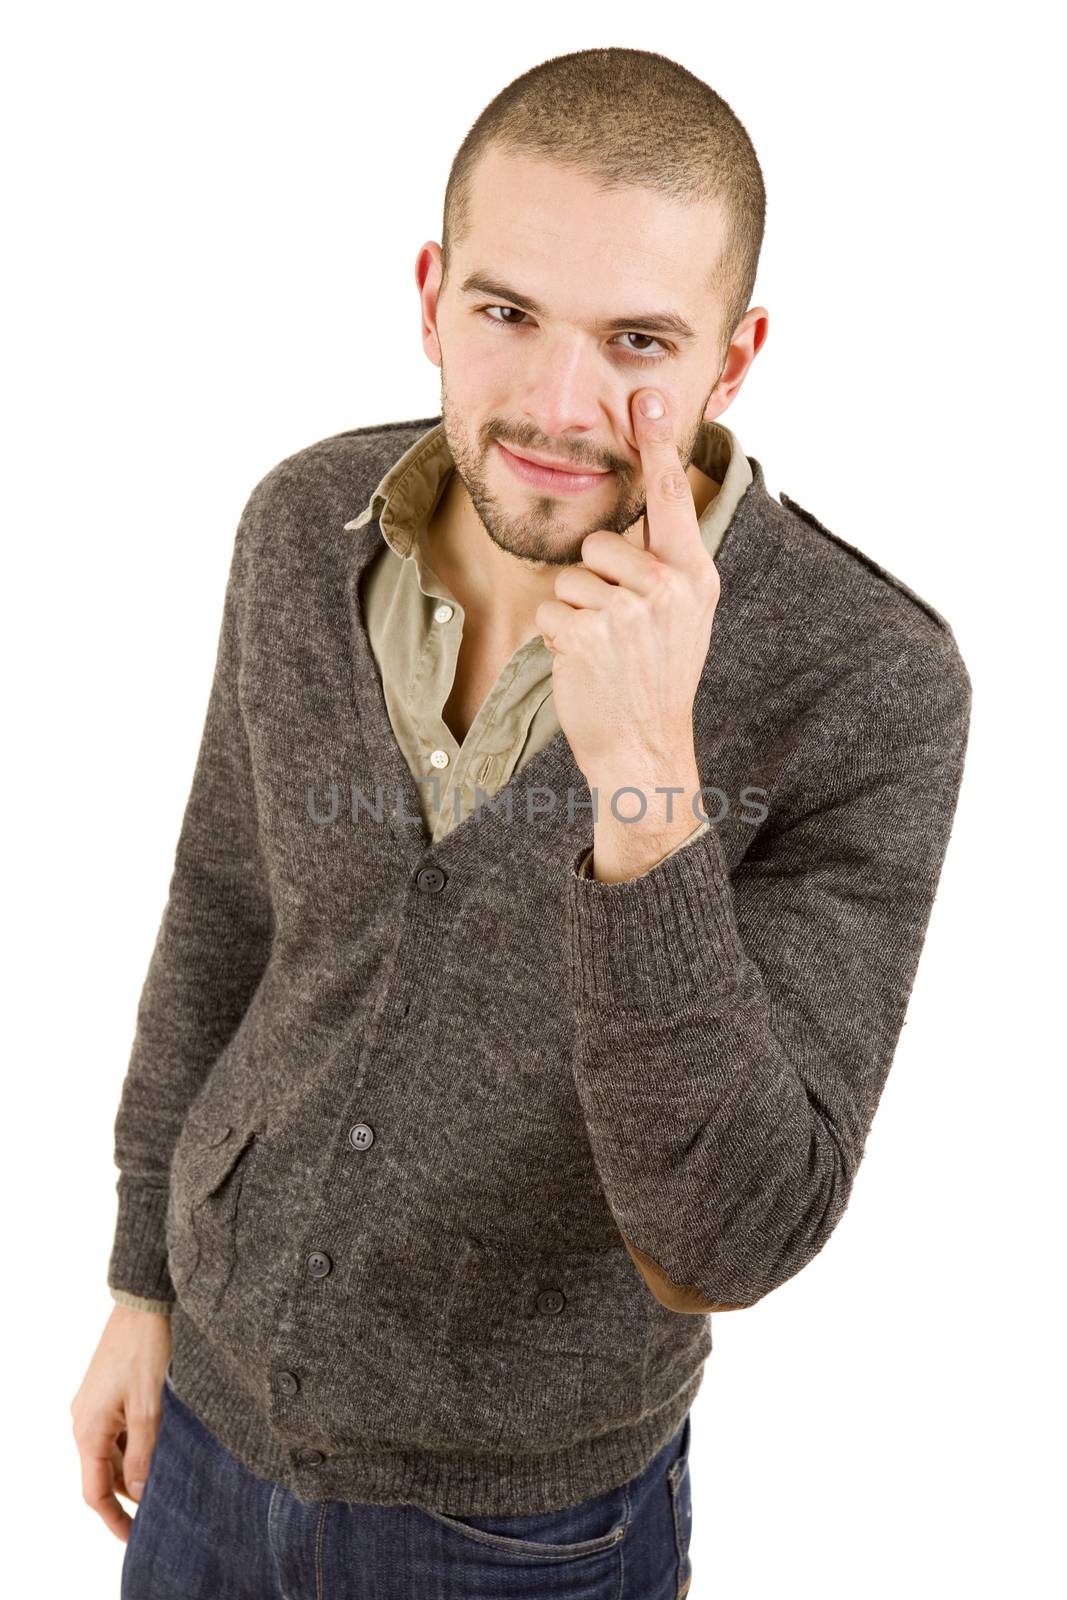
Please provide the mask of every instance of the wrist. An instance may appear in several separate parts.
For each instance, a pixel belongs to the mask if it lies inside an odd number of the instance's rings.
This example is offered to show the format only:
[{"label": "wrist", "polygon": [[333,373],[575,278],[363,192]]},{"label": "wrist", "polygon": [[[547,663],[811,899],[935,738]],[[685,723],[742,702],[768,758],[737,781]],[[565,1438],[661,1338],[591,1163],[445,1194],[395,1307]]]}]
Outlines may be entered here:
[{"label": "wrist", "polygon": [[610,768],[585,776],[594,804],[594,827],[623,828],[652,837],[661,836],[669,841],[666,847],[682,838],[707,819],[701,798],[702,784],[695,756],[691,754],[666,764],[652,764],[648,760],[616,761]]},{"label": "wrist", "polygon": [[676,744],[668,755],[657,756],[645,750],[626,757],[616,754],[610,764],[586,775],[594,805],[592,877],[600,881],[617,882],[641,876],[693,835],[707,819],[701,801],[701,779],[691,741],[687,748]]}]

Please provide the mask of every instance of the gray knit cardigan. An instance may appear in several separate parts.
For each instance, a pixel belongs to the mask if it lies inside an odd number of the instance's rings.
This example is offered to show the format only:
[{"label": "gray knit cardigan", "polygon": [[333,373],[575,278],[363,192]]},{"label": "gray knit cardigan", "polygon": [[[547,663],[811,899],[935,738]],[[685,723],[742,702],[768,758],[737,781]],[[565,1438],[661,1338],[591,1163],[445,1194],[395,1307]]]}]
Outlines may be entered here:
[{"label": "gray knit cardigan", "polygon": [[952,825],[967,741],[972,687],[948,621],[907,586],[786,496],[770,495],[758,460],[717,556],[722,589],[694,712],[695,746],[713,828],[636,879],[610,884],[576,874],[593,840],[587,787],[562,731],[483,807],[432,846],[390,722],[360,607],[357,580],[383,539],[377,522],[345,531],[385,470],[436,418],[339,433],[287,457],[254,487],[237,527],[207,718],[116,1118],[118,1216],[107,1280],[114,1289],[172,1304],[174,1388],[246,1467],[304,1498],[416,1504],[463,1516],[556,1510],[620,1484],[646,1466],[692,1406],[712,1344],[710,1314],[675,1310],[650,1290],[623,1238],[696,1302],[752,1307],[821,1251],[845,1209],[905,1016]]}]

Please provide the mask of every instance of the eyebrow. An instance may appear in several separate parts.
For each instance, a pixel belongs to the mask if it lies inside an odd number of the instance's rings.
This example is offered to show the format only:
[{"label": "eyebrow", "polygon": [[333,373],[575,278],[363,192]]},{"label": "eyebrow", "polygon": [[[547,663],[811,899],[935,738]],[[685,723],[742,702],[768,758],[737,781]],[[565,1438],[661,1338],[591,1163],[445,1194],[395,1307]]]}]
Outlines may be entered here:
[{"label": "eyebrow", "polygon": [[[640,313],[603,319],[591,325],[594,331],[601,333],[631,331],[671,334],[683,343],[694,342],[698,337],[694,329],[678,313],[670,311]],[[466,277],[460,288],[461,294],[477,294],[498,301],[507,301],[519,309],[539,317],[545,315],[545,309],[534,299],[494,280],[484,272],[476,271]]]}]

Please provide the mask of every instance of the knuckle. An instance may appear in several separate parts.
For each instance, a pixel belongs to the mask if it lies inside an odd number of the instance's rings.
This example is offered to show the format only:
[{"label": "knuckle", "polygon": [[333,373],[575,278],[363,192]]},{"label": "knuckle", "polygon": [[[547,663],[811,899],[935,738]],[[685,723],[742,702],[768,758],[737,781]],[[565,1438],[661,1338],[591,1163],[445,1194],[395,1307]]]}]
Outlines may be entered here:
[{"label": "knuckle", "polygon": [[701,577],[701,583],[704,590],[707,594],[712,596],[717,595],[720,589],[720,583],[719,574],[714,562],[709,562]]},{"label": "knuckle", "polygon": [[662,472],[659,481],[660,494],[665,498],[671,500],[683,500],[690,492],[688,480],[683,473],[676,470]]},{"label": "knuckle", "polygon": [[642,609],[643,603],[640,597],[630,590],[620,585],[610,598],[608,607],[614,618],[629,622]]},{"label": "knuckle", "polygon": [[156,1401],[150,1402],[128,1402],[126,1409],[126,1416],[127,1428],[141,1428],[154,1426],[159,1420],[161,1416],[161,1405]]},{"label": "knuckle", "polygon": [[649,578],[648,601],[657,608],[672,605],[682,592],[683,577],[665,562],[658,562],[650,571]]}]

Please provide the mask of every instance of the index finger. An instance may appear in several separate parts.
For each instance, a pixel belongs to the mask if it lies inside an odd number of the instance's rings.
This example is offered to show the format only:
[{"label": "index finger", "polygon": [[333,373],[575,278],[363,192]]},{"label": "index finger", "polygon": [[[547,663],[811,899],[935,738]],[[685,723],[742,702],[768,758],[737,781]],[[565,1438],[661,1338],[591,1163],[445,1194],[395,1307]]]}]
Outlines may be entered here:
[{"label": "index finger", "polygon": [[[641,456],[646,502],[646,547],[666,563],[687,566],[703,547],[692,489],[681,461],[669,406],[659,390],[646,388],[635,391],[631,401],[634,430]],[[643,411],[643,403],[650,397],[655,397],[663,410],[659,417],[650,417]]]},{"label": "index finger", "polygon": [[124,1510],[116,1496],[111,1454],[114,1438],[105,1428],[95,1427],[91,1433],[78,1439],[78,1446],[81,1460],[83,1501],[96,1512],[116,1537],[123,1541],[127,1539],[133,1520]]}]

